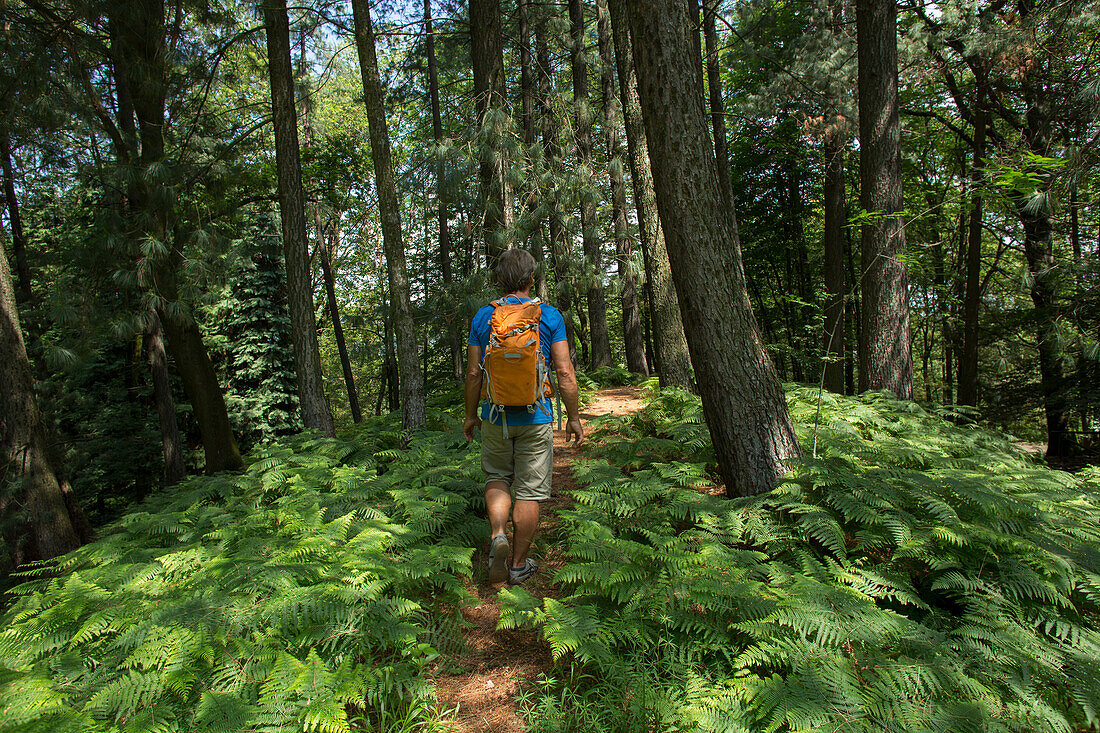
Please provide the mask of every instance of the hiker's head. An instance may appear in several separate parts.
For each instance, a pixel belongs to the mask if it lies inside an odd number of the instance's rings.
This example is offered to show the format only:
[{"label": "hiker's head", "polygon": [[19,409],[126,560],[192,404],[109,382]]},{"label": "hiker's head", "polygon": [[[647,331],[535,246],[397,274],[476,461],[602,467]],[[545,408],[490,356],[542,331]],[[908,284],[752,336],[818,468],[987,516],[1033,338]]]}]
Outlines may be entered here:
[{"label": "hiker's head", "polygon": [[536,261],[530,253],[524,249],[515,248],[504,251],[498,258],[496,268],[496,278],[498,283],[506,293],[527,291],[531,285],[536,268]]}]

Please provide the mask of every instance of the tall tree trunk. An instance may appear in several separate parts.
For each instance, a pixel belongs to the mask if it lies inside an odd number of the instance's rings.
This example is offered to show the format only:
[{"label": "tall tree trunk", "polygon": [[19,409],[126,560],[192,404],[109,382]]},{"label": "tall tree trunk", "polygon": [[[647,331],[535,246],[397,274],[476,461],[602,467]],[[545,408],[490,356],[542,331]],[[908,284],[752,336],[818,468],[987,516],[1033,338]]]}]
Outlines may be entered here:
[{"label": "tall tree trunk", "polygon": [[629,4],[626,0],[608,0],[628,149],[628,157],[639,224],[639,235],[646,272],[647,298],[649,302],[654,354],[653,365],[658,370],[660,387],[673,386],[692,389],[691,364],[679,306],[677,301],[655,193],[649,152],[639,99],[628,20]]},{"label": "tall tree trunk", "polygon": [[[826,294],[824,310],[824,346],[825,362],[823,366],[822,385],[829,390],[840,395],[845,389],[845,306],[844,302],[845,280],[845,251],[846,197],[844,171],[846,140],[844,121],[839,112],[836,98],[832,96],[826,106],[825,133],[823,142],[824,162],[824,215],[823,219],[824,241],[824,283]],[[843,21],[842,7],[839,0],[829,0],[830,33],[837,37],[841,33]]]},{"label": "tall tree trunk", "polygon": [[511,191],[507,176],[508,168],[508,156],[504,141],[509,125],[506,97],[499,0],[470,0],[469,7],[471,42],[471,53],[481,153],[480,171],[485,202],[483,224],[488,268],[492,270],[500,253],[512,246],[511,238],[514,222]]},{"label": "tall tree trunk", "polygon": [[154,308],[150,308],[146,314],[146,329],[144,335],[144,346],[154,388],[154,400],[157,406],[161,433],[166,485],[171,486],[180,482],[186,475],[183,459],[183,450],[178,429],[176,411],[170,387],[166,355],[160,321]]},{"label": "tall tree trunk", "polygon": [[383,105],[382,88],[377,65],[374,33],[369,11],[369,0],[353,0],[356,45],[361,69],[375,175],[383,234],[383,246],[387,264],[394,328],[396,332],[402,426],[407,430],[421,427],[426,420],[425,387],[418,364],[416,330],[412,315],[409,283],[402,240],[400,209],[393,172],[388,131]]},{"label": "tall tree trunk", "polygon": [[594,158],[591,139],[591,116],[588,97],[587,65],[584,54],[584,13],[582,0],[567,0],[571,24],[571,64],[576,120],[575,141],[581,177],[580,212],[583,251],[592,276],[587,288],[588,320],[590,324],[591,355],[588,364],[592,369],[612,365],[607,322],[607,309],[603,281],[603,268],[596,211],[596,204],[599,196],[594,178]]},{"label": "tall tree trunk", "polygon": [[845,140],[838,120],[830,125],[826,132],[824,143],[825,172],[824,189],[824,277],[827,296],[824,315],[824,342],[826,361],[824,368],[824,388],[839,394],[844,392],[845,343],[844,334],[844,292],[845,288],[844,257],[845,195],[844,162]]},{"label": "tall tree trunk", "polygon": [[[517,11],[520,35],[521,99],[523,138],[530,175],[537,178],[543,173],[542,162],[544,156],[539,155],[536,129],[537,123],[535,112],[537,90],[535,73],[533,69],[533,57],[528,0],[517,0]],[[526,198],[530,249],[537,262],[535,277],[535,294],[542,302],[550,302],[545,261],[545,245],[541,214],[541,192],[536,185]]]},{"label": "tall tree trunk", "polygon": [[18,567],[29,561],[49,559],[79,547],[80,539],[49,453],[44,426],[35,395],[32,374],[20,326],[13,285],[6,252],[0,246],[0,465],[7,469],[0,473],[0,480],[12,478],[12,493],[0,496],[0,522],[14,565]]},{"label": "tall tree trunk", "polygon": [[787,409],[784,394],[757,330],[737,249],[737,267],[724,267],[723,249],[730,246],[732,221],[722,209],[717,188],[717,170],[697,81],[701,73],[701,58],[692,51],[689,11],[684,0],[656,0],[632,5],[630,14],[638,82],[659,208],[677,292],[704,411],[728,495],[751,495],[772,489],[785,471],[784,462],[801,454]]},{"label": "tall tree trunk", "polygon": [[[559,191],[556,184],[550,194],[548,228],[555,279],[555,305],[563,315],[571,361],[576,364],[576,339],[572,308],[573,299],[572,284],[572,247],[562,222],[563,217]],[[557,134],[557,127],[552,106],[551,63],[546,37],[546,19],[541,17],[535,28],[539,87],[538,108],[541,125],[541,135],[544,154],[548,168],[553,174],[552,178],[556,181],[561,170],[561,157]]]},{"label": "tall tree trunk", "polygon": [[307,428],[319,430],[328,437],[335,434],[334,424],[323,389],[319,350],[317,339],[303,189],[302,188],[298,133],[290,55],[289,26],[285,0],[264,0],[263,10],[267,44],[275,139],[277,172],[284,253],[287,276],[288,305],[296,366],[297,383],[303,423]]},{"label": "tall tree trunk", "polygon": [[321,256],[320,258],[329,314],[337,347],[351,412],[354,424],[362,421],[362,414],[344,335],[336,294],[333,267],[333,244],[337,234],[333,232],[332,239],[326,242],[318,212],[315,223],[317,241]]},{"label": "tall tree trunk", "polygon": [[894,0],[857,0],[857,39],[860,145],[861,207],[875,218],[862,226],[861,237],[863,348],[860,354],[860,389],[890,390],[901,399],[912,399],[912,372],[907,273],[904,259],[905,243],[900,156],[900,130],[898,112],[898,85],[896,4]]},{"label": "tall tree trunk", "polygon": [[[1073,450],[1073,440],[1068,434],[1066,382],[1061,363],[1062,351],[1059,343],[1057,298],[1059,283],[1053,248],[1050,212],[1046,205],[1033,206],[1029,193],[1021,192],[1016,199],[1017,214],[1024,229],[1024,251],[1031,278],[1030,293],[1035,309],[1041,387],[1048,434],[1047,456],[1066,456]],[[1043,157],[1050,155],[1050,108],[1041,81],[1027,79],[1023,85],[1027,112],[1023,136],[1025,145],[1030,152]],[[1044,182],[1044,187],[1050,189],[1049,177]]]},{"label": "tall tree trunk", "polygon": [[[119,125],[127,146],[118,151],[122,164],[131,162],[139,144],[138,170],[133,173],[129,190],[131,207],[144,224],[130,233],[136,242],[144,238],[169,243],[168,222],[171,217],[171,206],[155,178],[145,174],[153,167],[165,165],[164,131],[167,69],[163,0],[139,0],[121,5],[119,12],[123,19],[115,24],[121,71],[116,80],[119,87],[120,111]],[[222,391],[198,326],[181,308],[171,306],[178,298],[177,273],[183,264],[182,237],[173,232],[167,257],[155,261],[155,287],[161,299],[156,311],[168,340],[168,345],[198,423],[205,454],[205,470],[209,473],[240,468],[243,464],[231,428]]]},{"label": "tall tree trunk", "polygon": [[[720,199],[723,205],[728,211],[733,223],[731,241],[739,250],[740,246],[735,203],[733,199],[724,109],[716,19],[720,0],[702,0],[703,32],[706,43],[706,71],[714,148],[717,166]],[[727,255],[733,263],[732,248]]]},{"label": "tall tree trunk", "polygon": [[[453,302],[453,282],[451,244],[448,222],[449,218],[444,156],[442,149],[443,141],[437,66],[434,43],[434,31],[430,0],[424,0],[424,14],[429,97],[432,116],[433,139],[436,145],[436,187],[439,239],[439,255],[443,284],[447,294],[447,302]],[[464,355],[460,344],[457,307],[456,303],[448,323],[447,330],[448,347],[451,353],[452,375],[456,381],[462,381],[464,373]]]},{"label": "tall tree trunk", "polygon": [[[313,220],[316,245],[314,252],[319,255],[322,272],[323,284],[326,292],[325,309],[333,326],[333,334],[336,344],[349,405],[353,420],[357,424],[363,420],[357,391],[347,350],[338,301],[336,297],[333,264],[333,255],[339,231],[338,225],[334,226],[331,240],[326,241],[320,207],[315,201],[313,209]],[[303,96],[303,138],[307,147],[313,143],[312,108],[308,93]],[[305,82],[304,73],[307,61],[306,55],[307,51],[306,35],[304,27],[300,34],[301,45],[297,72],[297,82],[300,86]],[[319,324],[317,331],[323,330]]]},{"label": "tall tree trunk", "polygon": [[31,305],[33,297],[30,272],[26,252],[26,241],[23,231],[18,202],[15,191],[11,147],[9,132],[5,124],[0,124],[0,162],[2,166],[4,192],[9,218],[10,230],[18,284],[17,296],[24,306]]},{"label": "tall tree trunk", "polygon": [[963,346],[958,368],[958,405],[978,406],[978,329],[980,297],[980,279],[983,208],[982,184],[985,153],[986,128],[988,121],[985,98],[987,83],[983,73],[977,78],[976,100],[974,110],[975,128],[973,142],[973,158],[971,176],[971,204],[967,240],[965,294],[963,305]]},{"label": "tall tree trunk", "polygon": [[618,274],[621,285],[621,305],[627,370],[648,376],[649,372],[645,356],[644,340],[634,277],[631,240],[627,218],[626,191],[619,133],[620,123],[615,89],[610,20],[605,0],[597,0],[597,27],[600,58],[601,95],[604,112],[604,128],[610,181]]}]

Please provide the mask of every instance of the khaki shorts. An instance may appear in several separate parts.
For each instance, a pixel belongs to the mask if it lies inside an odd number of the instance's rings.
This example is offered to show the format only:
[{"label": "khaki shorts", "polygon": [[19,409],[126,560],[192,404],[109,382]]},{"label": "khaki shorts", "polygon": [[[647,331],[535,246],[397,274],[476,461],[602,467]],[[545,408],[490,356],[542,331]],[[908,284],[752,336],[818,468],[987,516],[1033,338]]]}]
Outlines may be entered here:
[{"label": "khaki shorts", "polygon": [[511,487],[515,500],[544,501],[550,499],[553,462],[553,423],[529,425],[508,425],[509,438],[504,440],[502,427],[483,419],[481,424],[482,442],[482,466],[487,476],[486,481],[504,481]]}]

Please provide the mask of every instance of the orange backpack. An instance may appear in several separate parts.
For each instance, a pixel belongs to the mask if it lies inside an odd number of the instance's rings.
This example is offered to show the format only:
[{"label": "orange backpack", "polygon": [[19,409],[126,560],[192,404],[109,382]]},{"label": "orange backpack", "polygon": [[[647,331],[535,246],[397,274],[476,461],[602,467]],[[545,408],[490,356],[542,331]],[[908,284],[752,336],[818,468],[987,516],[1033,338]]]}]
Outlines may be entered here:
[{"label": "orange backpack", "polygon": [[537,407],[549,415],[540,398],[553,396],[550,374],[541,349],[539,326],[541,319],[541,304],[537,298],[521,303],[509,303],[503,298],[491,303],[494,309],[489,322],[490,334],[482,365],[485,375],[481,395],[490,402],[490,420],[495,412],[501,414],[504,437],[508,437],[506,408],[525,408],[532,413]]}]

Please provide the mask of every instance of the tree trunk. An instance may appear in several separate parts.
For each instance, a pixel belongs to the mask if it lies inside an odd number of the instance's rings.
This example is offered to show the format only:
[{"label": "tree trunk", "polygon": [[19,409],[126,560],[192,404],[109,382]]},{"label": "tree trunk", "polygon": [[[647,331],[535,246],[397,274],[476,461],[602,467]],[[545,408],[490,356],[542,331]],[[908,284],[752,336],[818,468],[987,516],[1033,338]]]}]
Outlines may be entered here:
[{"label": "tree trunk", "polygon": [[369,0],[352,0],[356,42],[362,77],[383,234],[383,246],[387,264],[394,329],[396,333],[402,427],[407,430],[421,427],[426,420],[425,387],[418,364],[416,330],[412,315],[409,283],[402,240],[400,205],[394,180],[387,124],[383,107],[382,89],[377,64],[374,33],[369,12]]},{"label": "tree trunk", "polygon": [[[740,250],[735,203],[733,199],[726,130],[716,23],[719,0],[702,0],[703,30],[706,43],[706,74],[708,89],[714,148],[717,166],[720,199],[723,205],[728,211],[733,223],[731,242]],[[727,255],[733,263],[732,248]]]},{"label": "tree trunk", "polygon": [[704,411],[728,496],[757,494],[773,488],[785,471],[784,461],[801,455],[781,387],[758,332],[750,304],[738,249],[736,268],[724,267],[723,251],[730,246],[732,221],[722,208],[717,187],[717,170],[697,81],[701,73],[701,58],[692,52],[691,27],[687,4],[681,0],[657,0],[632,5],[630,12],[639,89],[661,219],[663,223],[672,270]]},{"label": "tree trunk", "polygon": [[641,324],[633,267],[631,239],[627,220],[626,191],[619,135],[620,123],[615,89],[610,20],[605,0],[597,0],[597,27],[600,58],[601,94],[605,120],[604,127],[610,182],[618,275],[621,285],[621,305],[627,370],[648,376],[649,372],[645,356],[644,337]]},{"label": "tree trunk", "polygon": [[978,376],[978,328],[980,297],[980,278],[983,208],[982,184],[985,153],[986,128],[988,115],[985,108],[986,82],[983,75],[977,79],[976,101],[974,109],[975,127],[973,143],[973,159],[971,177],[971,205],[967,241],[965,293],[963,305],[963,346],[958,368],[958,405],[977,406]]},{"label": "tree trunk", "polygon": [[[533,64],[530,17],[528,0],[517,0],[517,9],[520,37],[521,97],[523,138],[530,175],[536,179],[544,175],[543,158],[538,152],[536,109],[537,84]],[[545,258],[545,244],[541,213],[542,205],[540,189],[536,184],[526,196],[530,250],[537,263],[534,291],[536,296],[543,302],[550,303]]]},{"label": "tree trunk", "polygon": [[[1073,450],[1073,441],[1068,434],[1065,376],[1062,367],[1057,320],[1058,269],[1054,257],[1050,211],[1046,205],[1032,206],[1030,194],[1022,192],[1016,198],[1017,214],[1024,228],[1024,250],[1031,280],[1030,294],[1035,308],[1041,388],[1048,435],[1047,456],[1066,456]],[[1049,124],[1049,103],[1040,82],[1027,79],[1023,85],[1027,111],[1023,137],[1026,148],[1035,155],[1050,156]],[[1045,175],[1043,185],[1047,190],[1050,186],[1049,175]]]},{"label": "tree trunk", "polygon": [[15,191],[10,138],[6,125],[0,125],[0,162],[2,166],[4,193],[7,205],[15,266],[18,282],[17,296],[24,306],[31,305],[33,298],[30,271],[26,254],[26,240],[23,232],[18,202]]},{"label": "tree trunk", "polygon": [[587,65],[584,54],[584,12],[582,0],[568,0],[571,42],[571,64],[576,120],[575,138],[581,183],[580,198],[580,214],[583,251],[591,277],[587,290],[588,314],[591,350],[589,367],[597,368],[612,365],[607,322],[607,309],[603,281],[603,268],[596,209],[599,196],[594,178],[594,158],[591,139],[591,116],[588,97]]},{"label": "tree trunk", "polygon": [[[563,315],[571,361],[576,364],[576,339],[572,308],[572,247],[562,223],[562,210],[559,191],[556,186],[550,193],[548,227],[555,278],[555,305]],[[543,149],[547,167],[553,174],[552,178],[557,182],[561,169],[561,158],[552,103],[551,75],[552,69],[546,38],[546,19],[542,18],[535,26],[539,90],[538,104]]]},{"label": "tree trunk", "polygon": [[[453,303],[452,289],[453,281],[451,243],[449,230],[448,193],[446,186],[444,157],[442,149],[443,137],[439,95],[437,66],[434,44],[434,31],[430,0],[424,0],[424,14],[429,97],[432,116],[433,139],[436,145],[436,186],[439,239],[439,254],[442,277],[448,303]],[[447,327],[447,339],[452,361],[452,376],[457,382],[464,379],[464,355],[458,332],[458,308],[454,305]]]},{"label": "tree trunk", "polygon": [[901,399],[912,400],[912,371],[907,278],[907,266],[901,257],[905,250],[897,89],[898,85],[896,9],[895,0],[857,0],[857,38],[860,146],[861,206],[873,219],[861,228],[863,347],[860,354],[860,390],[889,390]]},{"label": "tree trunk", "polygon": [[277,171],[284,254],[287,276],[287,291],[298,388],[303,423],[306,428],[319,430],[326,436],[335,435],[334,425],[324,392],[317,339],[304,201],[301,177],[298,134],[290,56],[289,27],[285,0],[264,0],[263,10],[267,44],[275,139]]},{"label": "tree trunk", "polygon": [[167,364],[167,360],[160,321],[155,309],[150,308],[146,314],[146,330],[144,336],[144,346],[154,388],[154,399],[158,412],[162,441],[166,485],[171,486],[180,482],[186,475],[183,456],[183,451],[178,428],[175,404],[171,392]]},{"label": "tree trunk", "polygon": [[654,353],[653,365],[658,370],[660,387],[674,386],[686,389],[692,389],[691,364],[680,311],[677,301],[655,193],[649,152],[639,99],[628,20],[628,0],[608,0],[628,149],[628,157],[639,224],[639,238],[643,250]]},{"label": "tree trunk", "polygon": [[845,288],[844,259],[845,194],[844,163],[845,142],[843,133],[837,121],[827,129],[824,144],[825,174],[824,187],[824,279],[827,296],[824,314],[824,347],[826,358],[823,381],[825,388],[839,394],[844,392],[845,343],[844,334],[844,292]]},{"label": "tree trunk", "polygon": [[506,97],[499,0],[470,0],[469,7],[472,63],[476,106],[479,129],[478,133],[481,158],[480,171],[485,202],[483,224],[488,269],[492,270],[500,253],[512,246],[511,238],[513,226],[512,196],[507,176],[508,158],[504,141],[509,125]]},{"label": "tree trunk", "polygon": [[[394,349],[393,327],[391,325],[391,318],[387,317],[384,322],[385,354],[385,359],[383,367],[383,376],[381,383],[386,395],[388,410],[392,412],[400,409],[399,387],[397,359]],[[379,399],[381,403],[381,392]],[[392,302],[391,309],[392,314]]]},{"label": "tree trunk", "polygon": [[326,243],[320,222],[320,214],[316,215],[317,244],[321,251],[321,265],[329,314],[337,347],[349,402],[349,406],[354,423],[362,422],[362,415],[344,335],[335,289],[334,274],[332,267],[333,257],[332,239]]},{"label": "tree trunk", "polygon": [[13,285],[6,252],[0,246],[0,450],[1,480],[12,478],[12,493],[0,496],[0,524],[4,529],[4,538],[17,568],[28,561],[50,559],[79,547],[80,540],[49,453],[44,426],[35,395],[31,369],[20,327]]},{"label": "tree trunk", "polygon": [[[140,142],[139,169],[132,174],[129,190],[131,207],[145,223],[130,233],[135,241],[145,238],[168,244],[168,223],[171,217],[170,198],[153,178],[144,174],[153,167],[165,165],[164,135],[167,74],[163,0],[142,0],[121,5],[124,19],[116,23],[121,73],[117,80],[120,103],[120,128],[129,148],[119,149],[120,162],[130,162]],[[199,328],[178,304],[177,273],[183,264],[182,237],[175,231],[167,256],[153,261],[156,275],[154,286],[161,298],[157,306],[157,314],[168,340],[168,345],[199,427],[205,455],[205,469],[208,473],[238,469],[243,465],[230,425],[223,394]]]}]

